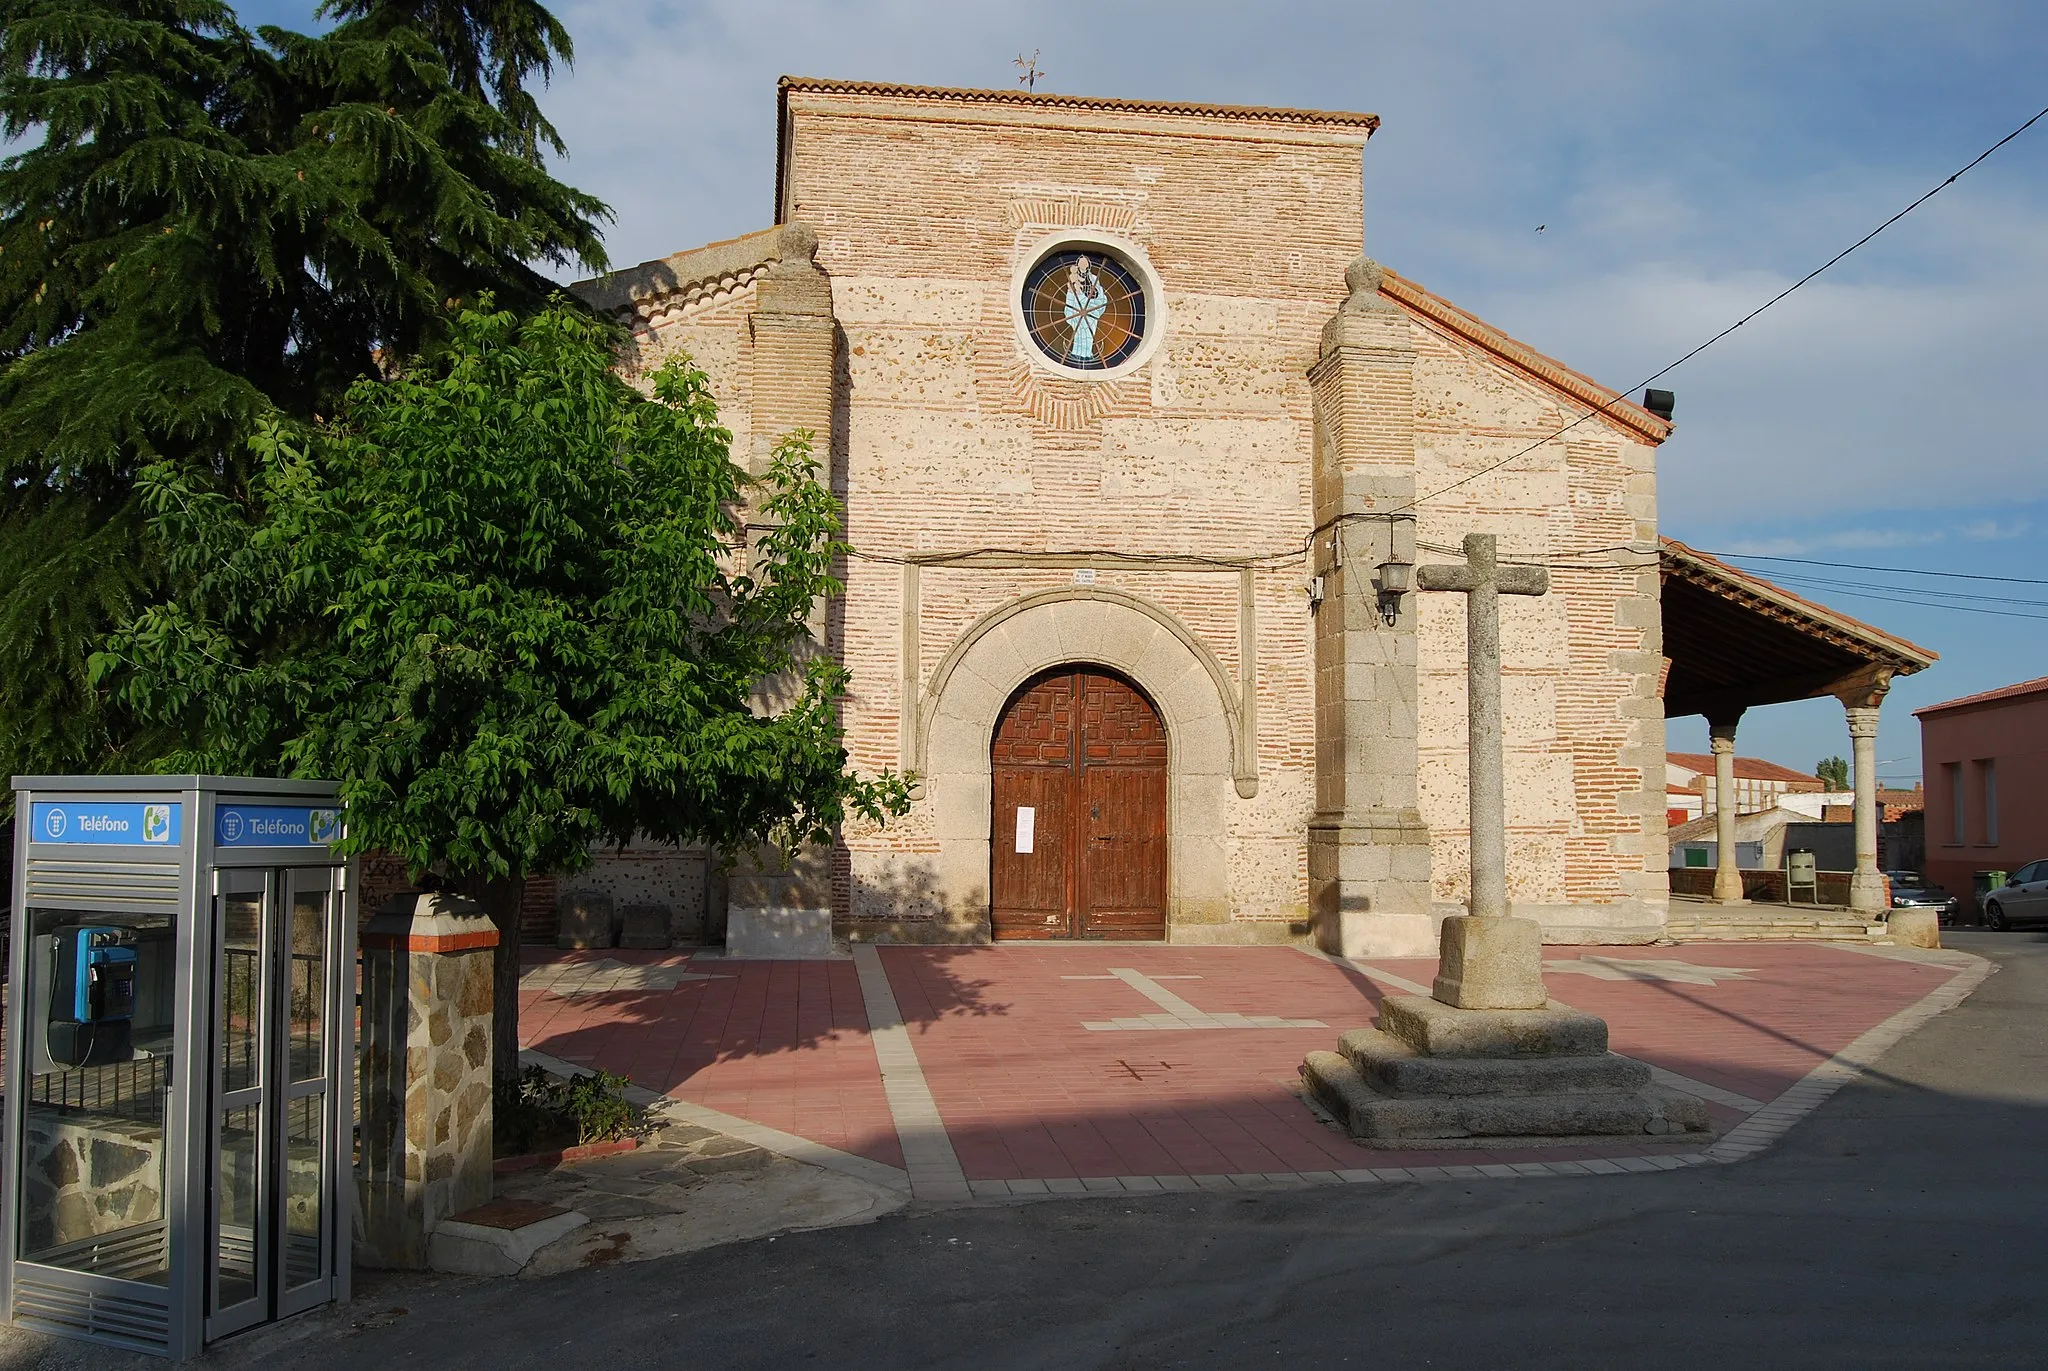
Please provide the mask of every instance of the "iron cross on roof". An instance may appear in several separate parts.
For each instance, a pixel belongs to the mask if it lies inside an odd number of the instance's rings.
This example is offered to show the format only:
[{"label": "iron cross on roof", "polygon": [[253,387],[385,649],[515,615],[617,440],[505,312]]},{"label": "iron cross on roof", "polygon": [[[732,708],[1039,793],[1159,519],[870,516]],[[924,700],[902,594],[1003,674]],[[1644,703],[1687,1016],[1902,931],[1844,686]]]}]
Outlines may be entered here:
[{"label": "iron cross on roof", "polygon": [[1548,593],[1548,573],[1544,567],[1498,564],[1494,535],[1469,533],[1463,538],[1464,564],[1427,564],[1416,568],[1418,590],[1457,592],[1467,595],[1469,802],[1471,845],[1471,916],[1505,916],[1510,912],[1506,895],[1501,662],[1498,598],[1501,594],[1540,596]]}]

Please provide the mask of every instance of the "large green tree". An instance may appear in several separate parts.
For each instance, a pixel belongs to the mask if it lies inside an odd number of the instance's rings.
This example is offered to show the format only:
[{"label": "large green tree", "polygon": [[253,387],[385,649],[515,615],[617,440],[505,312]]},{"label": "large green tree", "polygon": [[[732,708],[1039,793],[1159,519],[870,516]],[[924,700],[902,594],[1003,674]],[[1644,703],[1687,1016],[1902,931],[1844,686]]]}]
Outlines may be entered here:
[{"label": "large green tree", "polygon": [[451,317],[446,303],[491,290],[505,306],[534,309],[548,294],[548,266],[600,269],[603,204],[554,180],[542,152],[559,144],[526,85],[571,56],[562,26],[532,0],[335,0],[326,11],[336,24],[317,38],[272,27],[249,32],[219,0],[0,0],[0,132],[21,148],[0,162],[0,771],[140,769],[180,740],[110,705],[90,687],[85,664],[91,647],[149,597],[169,591],[171,567],[137,507],[136,472],[169,462],[204,489],[238,500],[247,474],[249,437],[274,419],[313,422],[386,358],[432,351]]},{"label": "large green tree", "polygon": [[[584,866],[592,845],[648,838],[743,846],[824,841],[853,813],[877,822],[908,807],[904,777],[859,778],[849,770],[838,717],[847,672],[812,649],[807,624],[818,600],[838,594],[839,513],[801,434],[784,443],[759,484],[735,467],[702,374],[674,361],[655,374],[649,399],[618,379],[610,338],[597,322],[559,302],[526,319],[490,306],[460,312],[449,345],[432,360],[353,388],[339,418],[312,430],[272,421],[259,432],[246,500],[225,495],[175,462],[150,467],[141,485],[182,593],[151,607],[95,662],[138,716],[197,745],[166,760],[179,769],[337,778],[349,806],[349,848],[387,850],[471,886]],[[500,1076],[516,1062],[516,946],[506,937],[499,986]],[[500,926],[516,935],[516,910],[499,907]]]}]

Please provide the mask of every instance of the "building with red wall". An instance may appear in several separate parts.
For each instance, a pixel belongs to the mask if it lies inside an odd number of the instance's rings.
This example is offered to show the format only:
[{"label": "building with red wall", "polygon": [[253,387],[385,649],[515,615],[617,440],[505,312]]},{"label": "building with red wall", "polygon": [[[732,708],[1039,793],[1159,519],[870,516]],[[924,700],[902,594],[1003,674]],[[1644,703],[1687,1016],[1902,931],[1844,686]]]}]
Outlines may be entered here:
[{"label": "building with red wall", "polygon": [[1926,875],[1963,898],[1965,908],[1974,909],[1973,874],[1988,870],[2012,871],[2031,861],[2048,857],[2048,676],[1918,709],[1922,732],[1925,811]]}]

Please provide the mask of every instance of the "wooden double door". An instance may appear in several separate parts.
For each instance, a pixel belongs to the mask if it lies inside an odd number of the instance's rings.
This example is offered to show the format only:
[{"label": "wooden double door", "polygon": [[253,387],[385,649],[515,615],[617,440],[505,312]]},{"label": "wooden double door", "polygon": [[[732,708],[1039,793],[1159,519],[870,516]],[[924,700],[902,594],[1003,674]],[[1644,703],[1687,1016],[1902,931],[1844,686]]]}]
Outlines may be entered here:
[{"label": "wooden double door", "polygon": [[1132,683],[1099,668],[1066,667],[1041,674],[1022,686],[1006,706],[992,743],[993,825],[991,848],[992,930],[996,939],[1164,939],[1166,926],[1168,753],[1166,732],[1154,706]]}]

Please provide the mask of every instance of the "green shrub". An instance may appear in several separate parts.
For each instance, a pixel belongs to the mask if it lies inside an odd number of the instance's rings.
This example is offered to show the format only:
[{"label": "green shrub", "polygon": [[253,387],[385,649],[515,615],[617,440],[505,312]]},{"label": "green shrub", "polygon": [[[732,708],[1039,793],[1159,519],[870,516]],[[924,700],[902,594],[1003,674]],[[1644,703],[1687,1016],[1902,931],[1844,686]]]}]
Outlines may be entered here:
[{"label": "green shrub", "polygon": [[641,1112],[624,1098],[627,1079],[601,1071],[562,1080],[538,1066],[527,1066],[513,1088],[499,1087],[494,1100],[494,1130],[501,1156],[551,1150],[566,1145],[571,1138],[578,1144],[614,1141],[631,1134],[641,1123]]}]

